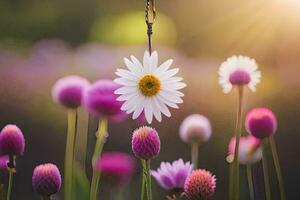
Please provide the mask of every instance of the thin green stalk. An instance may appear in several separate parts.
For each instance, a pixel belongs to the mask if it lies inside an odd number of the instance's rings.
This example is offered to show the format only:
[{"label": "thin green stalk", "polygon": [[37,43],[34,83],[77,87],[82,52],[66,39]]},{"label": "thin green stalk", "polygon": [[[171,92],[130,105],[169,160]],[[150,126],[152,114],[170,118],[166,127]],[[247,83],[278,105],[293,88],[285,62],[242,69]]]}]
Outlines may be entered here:
[{"label": "thin green stalk", "polygon": [[9,172],[9,180],[8,184],[7,197],[6,199],[9,200],[11,199],[11,194],[13,182],[13,176],[14,172],[10,169]]},{"label": "thin green stalk", "polygon": [[247,175],[248,183],[250,198],[250,200],[254,200],[254,191],[253,184],[252,173],[252,169],[250,164],[247,164],[246,167]]},{"label": "thin green stalk", "polygon": [[42,200],[51,200],[51,197],[49,196],[44,196],[43,195]]},{"label": "thin green stalk", "polygon": [[277,149],[274,137],[273,136],[269,138],[270,145],[272,154],[273,160],[275,167],[275,169],[277,176],[279,187],[281,200],[285,200],[286,198],[284,186],[283,178],[280,165],[279,159],[277,151]]},{"label": "thin green stalk", "polygon": [[264,180],[265,188],[265,192],[266,200],[271,200],[270,184],[269,179],[268,165],[267,156],[267,152],[266,152],[268,145],[268,140],[265,139],[263,142],[263,159],[262,157],[263,165]]},{"label": "thin green stalk", "polygon": [[236,122],[235,133],[236,141],[234,154],[233,167],[233,192],[232,192],[234,200],[239,200],[239,162],[238,160],[239,146],[241,134],[242,124],[242,110],[243,92],[243,86],[239,86],[238,89],[238,102],[237,107]]},{"label": "thin green stalk", "polygon": [[76,135],[77,117],[77,110],[73,109],[69,109],[71,110],[68,110],[68,121],[67,138],[66,145],[65,162],[65,166],[64,171],[65,177],[64,179],[65,183],[64,188],[64,194],[65,200],[72,200],[72,179],[73,171],[74,153],[75,139]]},{"label": "thin green stalk", "polygon": [[146,162],[145,160],[141,160],[142,166],[142,179],[141,194],[141,200],[144,200],[145,199],[145,195],[146,181]]},{"label": "thin green stalk", "polygon": [[150,174],[151,166],[151,160],[149,159],[150,160],[146,160],[147,168],[147,185],[149,196],[148,195],[148,200],[152,200],[152,189],[151,184],[152,186],[151,181],[151,172]]},{"label": "thin green stalk", "polygon": [[192,143],[191,146],[191,156],[194,169],[197,169],[198,167],[198,160],[199,148],[198,150],[199,146],[198,143]]},{"label": "thin green stalk", "polygon": [[[92,160],[92,166],[94,166],[95,162],[99,157],[100,156],[105,142],[107,130],[107,125],[108,123],[107,119],[103,118],[105,119],[99,120],[97,138],[93,155]],[[97,199],[100,177],[100,172],[93,170],[92,180],[91,184],[90,195],[90,200],[95,200]]]}]

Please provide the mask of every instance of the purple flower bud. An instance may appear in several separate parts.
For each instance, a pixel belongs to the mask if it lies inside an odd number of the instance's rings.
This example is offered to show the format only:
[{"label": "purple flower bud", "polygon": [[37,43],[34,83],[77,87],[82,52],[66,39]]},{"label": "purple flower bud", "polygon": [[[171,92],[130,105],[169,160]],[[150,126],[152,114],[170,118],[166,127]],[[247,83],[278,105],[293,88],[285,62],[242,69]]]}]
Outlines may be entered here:
[{"label": "purple flower bud", "polygon": [[36,167],[34,170],[32,178],[32,184],[34,191],[38,194],[42,196],[49,196],[56,193],[60,190],[61,184],[61,175],[59,170],[56,165],[49,163],[45,164],[43,164]]},{"label": "purple flower bud", "polygon": [[245,122],[246,124],[246,128],[248,132],[249,133],[258,138],[261,139],[268,137],[275,134],[277,127],[277,122],[275,114],[269,109],[265,108],[255,108],[253,109],[247,113]]},{"label": "purple flower bud", "polygon": [[24,153],[25,145],[25,140],[22,131],[15,125],[14,125],[8,124],[10,125],[6,125],[2,130],[0,134],[0,155],[14,155],[16,156],[21,155]]},{"label": "purple flower bud", "polygon": [[113,185],[122,185],[127,183],[136,169],[135,163],[131,156],[125,153],[117,152],[109,152],[107,153],[103,153],[101,157],[97,161],[95,165],[95,170],[101,171],[101,176],[108,182]]},{"label": "purple flower bud", "polygon": [[64,107],[74,109],[80,106],[81,106],[82,100],[83,91],[89,86],[89,82],[85,79],[81,77],[73,75],[65,77],[64,77],[58,80],[53,87],[52,92],[52,94],[54,101],[64,106]]},{"label": "purple flower bud", "polygon": [[160,150],[160,139],[156,130],[152,128],[147,126],[144,126],[134,131],[132,138],[132,149],[136,157],[147,160],[155,157],[159,154]]},{"label": "purple flower bud", "polygon": [[9,156],[7,155],[2,155],[4,156],[0,156],[0,171],[7,171],[8,168],[7,165],[9,161]]},{"label": "purple flower bud", "polygon": [[85,91],[84,96],[84,106],[87,111],[92,115],[95,117],[99,117],[103,116],[113,121],[119,121],[123,120],[126,116],[125,112],[121,111],[122,102],[116,100],[118,96],[113,92],[120,87],[120,86],[111,80],[99,80],[93,84]]}]

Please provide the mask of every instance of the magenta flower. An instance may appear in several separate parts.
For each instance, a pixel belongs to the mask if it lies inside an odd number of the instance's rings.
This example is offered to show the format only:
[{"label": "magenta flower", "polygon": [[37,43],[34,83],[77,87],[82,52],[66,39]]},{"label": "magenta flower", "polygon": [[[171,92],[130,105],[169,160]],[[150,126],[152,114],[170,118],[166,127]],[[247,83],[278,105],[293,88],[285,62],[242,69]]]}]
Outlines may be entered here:
[{"label": "magenta flower", "polygon": [[7,155],[2,155],[4,156],[0,156],[0,171],[7,171],[8,167],[7,165],[9,161],[9,156]]},{"label": "magenta flower", "polygon": [[61,175],[59,170],[56,165],[49,163],[46,164],[38,165],[34,170],[32,178],[32,184],[34,191],[38,194],[42,196],[50,196],[56,193],[60,190],[61,186]]},{"label": "magenta flower", "polygon": [[162,162],[160,166],[161,167],[156,170],[158,171],[151,171],[151,175],[155,178],[158,184],[163,188],[167,190],[179,189],[183,190],[185,181],[186,181],[187,177],[191,174],[193,167],[193,165],[189,162],[184,163],[182,159],[178,159],[180,160],[173,161],[173,163],[172,164],[168,162]]},{"label": "magenta flower", "polygon": [[25,140],[22,131],[15,125],[14,125],[8,124],[10,125],[6,125],[2,130],[0,134],[0,155],[12,155],[16,156],[21,155],[24,153],[25,147]]},{"label": "magenta flower", "polygon": [[277,127],[277,122],[275,114],[269,109],[267,108],[255,108],[253,109],[247,113],[245,123],[246,128],[248,132],[249,133],[258,138],[261,139],[268,137],[275,134]]},{"label": "magenta flower", "polygon": [[207,200],[211,198],[215,192],[216,184],[216,179],[214,175],[212,175],[209,171],[198,169],[200,170],[197,170],[193,171],[186,181],[184,187],[184,192],[186,196],[189,200]]},{"label": "magenta flower", "polygon": [[[252,164],[261,160],[262,156],[262,154],[261,141],[253,136],[249,135],[249,136],[242,137],[240,138],[239,151],[238,158],[240,163],[243,164]],[[234,136],[230,141],[229,146],[229,154],[228,161],[231,162],[233,161],[234,155],[236,140]]]},{"label": "magenta flower", "polygon": [[132,149],[136,157],[147,160],[154,158],[159,154],[160,150],[160,139],[156,130],[152,128],[147,126],[143,126],[135,130],[132,137]]},{"label": "magenta flower", "polygon": [[136,169],[135,162],[131,156],[125,153],[117,152],[108,152],[102,154],[101,158],[99,158],[96,162],[95,166],[95,170],[97,170],[101,172],[101,173],[104,177],[106,181],[114,185],[122,185],[127,183]]},{"label": "magenta flower", "polygon": [[210,122],[205,116],[198,114],[194,114],[185,118],[181,124],[180,129],[180,136],[183,141],[189,143],[199,143],[208,141],[210,139],[212,132],[212,130]]},{"label": "magenta flower", "polygon": [[122,111],[121,110],[122,102],[117,101],[116,98],[119,96],[115,94],[114,95],[114,91],[120,87],[119,85],[115,83],[111,80],[99,80],[93,84],[85,91],[84,96],[84,106],[87,111],[92,115],[95,117],[101,117],[101,116],[105,117],[110,120],[115,121],[120,121],[126,118],[126,113]]},{"label": "magenta flower", "polygon": [[89,86],[89,82],[85,79],[81,77],[73,75],[70,76],[67,76],[60,79],[56,82],[52,89],[52,94],[54,101],[64,106],[64,107],[74,109],[82,105],[82,99],[83,91]]}]

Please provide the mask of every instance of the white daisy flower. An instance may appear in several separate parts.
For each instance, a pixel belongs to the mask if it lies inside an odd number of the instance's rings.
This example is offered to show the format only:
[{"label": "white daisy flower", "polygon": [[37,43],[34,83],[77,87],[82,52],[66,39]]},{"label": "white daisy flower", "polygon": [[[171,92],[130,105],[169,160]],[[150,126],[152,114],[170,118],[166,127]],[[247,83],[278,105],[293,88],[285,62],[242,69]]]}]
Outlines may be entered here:
[{"label": "white daisy flower", "polygon": [[256,86],[260,81],[261,76],[261,72],[257,70],[259,68],[258,67],[255,60],[248,57],[242,56],[232,56],[222,63],[219,69],[219,83],[222,87],[224,93],[229,93],[231,90],[233,86],[240,86],[247,85],[251,91],[255,92],[256,88]]},{"label": "white daisy flower", "polygon": [[120,76],[114,81],[122,86],[114,92],[120,96],[116,99],[119,101],[125,101],[120,109],[126,112],[128,114],[133,113],[132,119],[137,119],[144,110],[146,120],[150,124],[154,116],[160,123],[162,118],[161,112],[167,117],[171,116],[168,106],[174,108],[178,108],[178,104],[183,103],[182,97],[185,95],[179,90],[187,86],[182,82],[183,78],[174,76],[179,72],[179,68],[169,69],[173,61],[171,58],[158,66],[158,55],[155,50],[150,56],[148,51],[145,51],[142,64],[135,56],[131,56],[131,60],[124,57],[125,64],[129,70],[121,69],[117,69],[116,75]]}]

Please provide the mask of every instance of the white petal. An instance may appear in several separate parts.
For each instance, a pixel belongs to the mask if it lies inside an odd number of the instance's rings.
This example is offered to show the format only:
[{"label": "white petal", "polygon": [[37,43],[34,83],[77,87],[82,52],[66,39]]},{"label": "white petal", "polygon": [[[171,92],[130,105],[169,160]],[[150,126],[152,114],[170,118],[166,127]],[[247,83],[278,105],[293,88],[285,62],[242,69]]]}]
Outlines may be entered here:
[{"label": "white petal", "polygon": [[155,70],[154,74],[159,75],[162,73],[163,73],[168,70],[168,68],[172,65],[173,61],[174,60],[170,59],[166,61],[162,64]]},{"label": "white petal", "polygon": [[139,60],[135,57],[133,56],[130,57],[132,61],[134,64],[135,65],[142,69],[143,67]]},{"label": "white petal", "polygon": [[146,72],[147,73],[151,72],[150,71],[150,56],[148,51],[145,51],[143,59],[143,65]]},{"label": "white petal", "polygon": [[151,53],[150,60],[150,72],[152,72],[157,69],[158,61],[158,55],[156,51],[155,51]]},{"label": "white petal", "polygon": [[115,74],[121,77],[126,78],[132,80],[137,80],[138,78],[138,76],[127,70],[122,69],[118,69],[116,73]]},{"label": "white petal", "polygon": [[136,86],[137,84],[137,82],[136,81],[124,78],[117,78],[113,81],[121,85],[128,86]]},{"label": "white petal", "polygon": [[144,99],[141,99],[140,103],[138,104],[137,105],[136,110],[134,112],[132,117],[134,120],[138,118],[142,112],[144,108]]},{"label": "white petal", "polygon": [[139,92],[138,91],[136,87],[131,87],[125,86],[120,88],[119,88],[113,93],[117,94],[121,94],[119,95],[133,93],[135,92]]},{"label": "white petal", "polygon": [[181,82],[176,82],[178,83],[171,83],[167,84],[169,83],[164,83],[163,85],[163,89],[175,90],[179,90],[185,88],[186,86],[186,84]]},{"label": "white petal", "polygon": [[152,104],[153,112],[153,113],[155,117],[157,120],[157,121],[161,122],[162,117],[161,116],[160,108],[159,103],[158,103],[156,98],[154,97],[153,96],[151,100],[153,105]]},{"label": "white petal", "polygon": [[161,94],[160,95],[165,99],[168,99],[168,101],[178,104],[181,103],[183,103],[183,100],[179,97],[175,95],[168,93],[164,91],[163,91],[159,93]]},{"label": "white petal", "polygon": [[152,122],[153,117],[151,105],[151,104],[149,100],[151,99],[146,99],[144,113],[145,111],[145,117],[148,123],[151,124]]},{"label": "white petal", "polygon": [[178,73],[179,69],[178,68],[174,68],[174,69],[169,70],[160,75],[160,79],[163,80],[169,79],[171,77]]},{"label": "white petal", "polygon": [[141,70],[141,68],[137,65],[136,65],[128,59],[126,58],[124,58],[124,60],[125,64],[130,71],[137,74],[140,74]]}]

